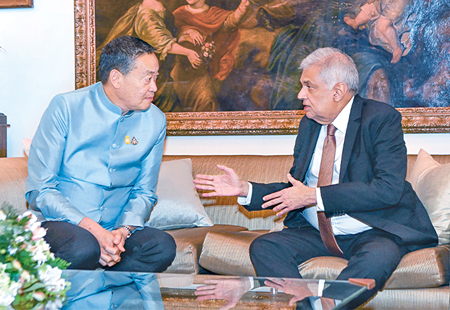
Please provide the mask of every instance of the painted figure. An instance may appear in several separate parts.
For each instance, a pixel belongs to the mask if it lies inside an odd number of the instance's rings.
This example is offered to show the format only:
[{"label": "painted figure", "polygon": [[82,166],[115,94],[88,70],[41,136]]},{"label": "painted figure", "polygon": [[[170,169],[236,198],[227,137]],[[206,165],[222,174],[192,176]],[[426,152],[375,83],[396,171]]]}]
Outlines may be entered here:
[{"label": "painted figure", "polygon": [[368,0],[367,3],[361,6],[361,10],[354,19],[348,16],[344,17],[345,22],[356,30],[362,25],[369,23],[370,27],[370,32],[369,39],[372,44],[381,46],[385,49],[392,53],[392,63],[397,63],[402,57],[408,53],[411,47],[411,43],[409,39],[409,29],[405,22],[411,0]]},{"label": "painted figure", "polygon": [[177,56],[171,75],[174,81],[174,88],[179,100],[181,111],[214,111],[219,109],[216,94],[220,90],[221,84],[233,69],[234,61],[234,53],[239,41],[239,35],[238,28],[249,6],[248,0],[242,0],[238,8],[234,11],[230,11],[206,4],[204,0],[187,0],[187,5],[179,7],[173,13],[178,31],[178,41],[181,46],[200,51],[207,45],[213,44],[215,52],[211,60],[207,60],[200,66],[195,68],[187,64],[185,58]]},{"label": "painted figure", "polygon": [[97,52],[97,64],[102,48],[109,42],[114,39],[123,35],[129,35],[137,37],[145,41],[155,48],[160,62],[160,76],[158,80],[158,85],[159,91],[153,103],[166,112],[173,110],[176,103],[176,96],[173,90],[169,75],[171,68],[165,61],[168,54],[175,54],[185,58],[191,67],[198,67],[201,63],[201,59],[197,52],[191,49],[182,46],[178,44],[176,39],[166,25],[166,22],[170,14],[159,0],[143,0],[142,2],[131,7],[115,24],[109,33],[103,44],[98,47]]}]

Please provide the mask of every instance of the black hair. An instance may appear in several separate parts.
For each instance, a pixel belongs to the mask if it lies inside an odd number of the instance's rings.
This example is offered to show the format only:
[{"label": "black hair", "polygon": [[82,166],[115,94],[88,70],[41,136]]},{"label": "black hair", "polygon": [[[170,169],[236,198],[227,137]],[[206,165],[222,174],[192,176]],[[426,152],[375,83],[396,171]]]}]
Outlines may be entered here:
[{"label": "black hair", "polygon": [[126,35],[117,38],[106,44],[102,50],[99,63],[99,77],[102,83],[106,83],[109,77],[111,70],[115,69],[125,75],[129,73],[133,69],[136,59],[142,55],[155,53],[156,49],[146,42],[138,38]]}]

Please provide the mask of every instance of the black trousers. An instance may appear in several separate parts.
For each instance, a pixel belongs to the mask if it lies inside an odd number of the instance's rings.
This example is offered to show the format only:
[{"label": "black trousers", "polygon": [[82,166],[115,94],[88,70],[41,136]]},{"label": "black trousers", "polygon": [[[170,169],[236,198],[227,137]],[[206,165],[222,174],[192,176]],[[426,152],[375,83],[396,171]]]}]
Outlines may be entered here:
[{"label": "black trousers", "polygon": [[[337,280],[346,280],[350,278],[366,278],[375,279],[376,285],[374,289],[365,292],[350,303],[345,309],[354,309],[366,301],[380,290],[397,266],[401,259],[408,251],[407,247],[397,244],[393,236],[380,230],[373,229],[362,233],[353,235],[336,236],[337,241],[348,261],[348,265],[338,276]],[[305,228],[287,228],[279,232],[274,232],[261,236],[254,240],[250,247],[250,256],[257,275],[263,277],[276,277],[301,278],[298,269],[298,265],[312,258],[320,256],[330,256],[323,244],[318,230],[312,227]]]},{"label": "black trousers", "polygon": [[146,227],[142,230],[136,231],[131,237],[127,239],[124,246],[126,251],[121,254],[121,261],[112,267],[104,267],[99,264],[100,252],[100,246],[96,238],[88,231],[78,226],[67,222],[48,221],[43,222],[41,226],[47,229],[47,233],[44,239],[50,246],[52,251],[55,255],[71,263],[69,269],[79,269],[92,270],[101,267],[107,270],[142,272],[162,272],[168,268],[175,257],[176,251],[176,245],[174,239],[168,233],[152,228]]}]

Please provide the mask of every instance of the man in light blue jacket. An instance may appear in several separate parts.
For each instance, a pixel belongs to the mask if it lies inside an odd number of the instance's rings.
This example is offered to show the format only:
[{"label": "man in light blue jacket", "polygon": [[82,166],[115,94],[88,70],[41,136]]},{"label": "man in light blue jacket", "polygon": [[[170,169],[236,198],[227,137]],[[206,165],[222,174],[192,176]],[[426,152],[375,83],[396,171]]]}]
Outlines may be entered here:
[{"label": "man in light blue jacket", "polygon": [[102,50],[99,73],[101,82],[75,91],[55,96],[44,113],[32,143],[29,156],[26,198],[31,208],[43,221],[42,226],[48,229],[46,239],[55,255],[68,261],[73,269],[94,269],[100,265],[113,270],[152,272],[162,272],[171,264],[175,256],[175,242],[170,235],[162,231],[143,226],[158,198],[155,192],[162,157],[166,128],[166,117],[152,102],[155,93],[159,64],[152,47],[142,40],[129,36],[123,36],[112,41]]}]

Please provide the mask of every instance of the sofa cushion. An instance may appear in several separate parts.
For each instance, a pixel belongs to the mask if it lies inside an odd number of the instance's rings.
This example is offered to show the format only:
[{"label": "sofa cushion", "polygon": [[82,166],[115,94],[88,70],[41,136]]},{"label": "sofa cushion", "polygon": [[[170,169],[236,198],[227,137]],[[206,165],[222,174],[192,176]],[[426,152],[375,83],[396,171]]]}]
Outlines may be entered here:
[{"label": "sofa cushion", "polygon": [[[219,274],[249,276],[256,276],[249,255],[249,248],[252,241],[263,234],[268,233],[268,231],[244,231],[242,232],[220,232],[208,233],[205,239],[204,244],[199,263],[204,268]],[[385,285],[384,289],[422,288],[427,287],[437,287],[446,283],[448,275],[449,250],[448,246],[441,246],[423,249],[406,254],[402,259],[398,266]],[[336,279],[340,272],[348,265],[345,259],[334,257],[318,257],[309,260],[299,265],[299,271],[302,276],[307,279],[313,279],[322,278],[330,280]]]},{"label": "sofa cushion", "polygon": [[437,288],[417,289],[385,290],[379,291],[374,298],[370,299],[365,305],[357,308],[357,309],[380,310],[406,310],[404,309],[413,310],[432,310],[430,309],[438,310],[449,309],[449,304],[450,288],[447,286]]},{"label": "sofa cushion", "polygon": [[439,244],[449,244],[450,240],[450,164],[441,164],[436,161],[425,151],[421,149],[411,172],[409,180],[421,201],[427,210],[433,225],[439,237]]},{"label": "sofa cushion", "polygon": [[[448,247],[442,246],[423,249],[408,253],[403,257],[398,266],[386,283],[383,289],[409,289],[430,287],[438,287],[446,283],[448,272],[449,251]],[[347,261],[345,259],[333,257],[319,257],[308,260],[299,266],[299,272],[305,279],[322,278],[334,280],[347,265]]]},{"label": "sofa cushion", "polygon": [[158,198],[158,202],[153,208],[146,226],[166,230],[193,227],[213,226],[213,223],[206,213],[194,186],[192,174],[192,165],[190,159],[179,159],[181,160],[165,161],[161,165],[156,191]]},{"label": "sofa cushion", "polygon": [[204,268],[215,273],[226,275],[253,276],[256,276],[249,254],[249,249],[251,242],[259,236],[269,232],[266,230],[262,230],[258,231],[228,232],[212,232],[207,234],[203,245],[203,249],[198,263]]},{"label": "sofa cushion", "polygon": [[206,235],[211,232],[234,232],[246,230],[248,228],[234,225],[216,225],[209,227],[205,227],[187,228],[167,231],[174,239],[177,245],[176,256],[173,262],[165,272],[172,273],[195,274],[199,273],[199,266],[198,262],[200,254],[202,251],[203,243]]}]

